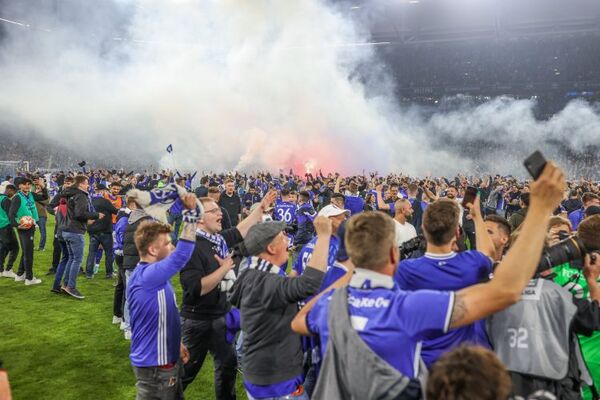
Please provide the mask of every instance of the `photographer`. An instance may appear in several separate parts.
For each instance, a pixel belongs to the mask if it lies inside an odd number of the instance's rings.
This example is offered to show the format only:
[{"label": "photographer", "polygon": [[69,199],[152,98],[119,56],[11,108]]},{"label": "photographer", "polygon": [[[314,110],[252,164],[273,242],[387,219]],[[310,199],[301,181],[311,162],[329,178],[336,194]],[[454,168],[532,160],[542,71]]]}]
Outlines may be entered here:
[{"label": "photographer", "polygon": [[513,383],[513,394],[523,396],[536,390],[543,389],[551,392],[561,399],[581,399],[581,388],[583,383],[591,387],[592,383],[588,368],[582,360],[577,335],[591,336],[594,331],[600,330],[600,289],[597,282],[600,272],[600,257],[596,254],[585,256],[585,264],[584,273],[590,289],[590,300],[575,298],[569,291],[553,282],[539,277],[531,281],[524,292],[520,302],[490,317],[487,323],[488,336],[495,352],[510,372]]},{"label": "photographer", "polygon": [[[560,254],[549,258],[557,266],[552,266],[551,270],[546,272],[553,281],[571,292],[574,297],[588,300],[591,296],[590,286],[582,270],[582,259],[573,259],[563,262],[565,256],[571,255],[576,256],[575,252],[562,252],[562,259]],[[596,387],[600,387],[600,331],[590,336],[579,336],[579,340],[584,359],[591,373]],[[585,219],[580,225],[575,238],[588,250],[600,249],[600,216],[594,216]],[[552,217],[549,224],[549,233],[548,246],[552,246],[545,253],[563,249],[563,245],[555,246],[570,235],[570,222],[562,217]],[[586,400],[591,398],[590,390],[586,388]],[[539,268],[542,270],[547,268]]]},{"label": "photographer", "polygon": [[[458,290],[479,283],[487,281],[493,270],[493,261],[496,251],[482,218],[479,197],[473,203],[468,205],[470,217],[474,223],[479,250],[466,251],[455,253],[457,241],[459,240],[459,221],[460,209],[456,201],[448,199],[440,199],[427,207],[423,216],[423,232],[427,241],[427,247],[425,255],[419,258],[401,261],[393,278],[402,290],[418,290],[422,289],[445,290]],[[465,342],[475,343],[489,348],[482,321],[463,327],[433,340],[424,342],[422,352],[423,361],[429,367],[438,359],[441,354]]]}]

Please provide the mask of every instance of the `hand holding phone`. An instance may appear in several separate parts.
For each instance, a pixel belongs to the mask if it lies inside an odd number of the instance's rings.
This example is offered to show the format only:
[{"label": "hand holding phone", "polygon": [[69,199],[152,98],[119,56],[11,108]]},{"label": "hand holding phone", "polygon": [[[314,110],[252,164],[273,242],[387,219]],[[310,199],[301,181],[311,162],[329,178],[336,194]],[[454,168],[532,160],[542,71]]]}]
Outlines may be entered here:
[{"label": "hand holding phone", "polygon": [[547,162],[545,158],[542,153],[538,150],[532,154],[524,161],[524,165],[534,180],[538,179],[545,167]]}]

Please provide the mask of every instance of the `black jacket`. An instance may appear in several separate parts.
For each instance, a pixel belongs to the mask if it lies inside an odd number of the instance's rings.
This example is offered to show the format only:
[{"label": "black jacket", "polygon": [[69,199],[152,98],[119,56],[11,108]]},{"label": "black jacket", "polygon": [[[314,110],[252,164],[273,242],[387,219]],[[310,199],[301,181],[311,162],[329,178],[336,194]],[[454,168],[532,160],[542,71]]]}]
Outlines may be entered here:
[{"label": "black jacket", "polygon": [[123,269],[134,269],[137,265],[139,261],[139,254],[134,241],[134,235],[137,228],[143,220],[151,220],[152,218],[142,210],[137,209],[132,211],[129,216],[123,239]]},{"label": "black jacket", "polygon": [[113,230],[112,220],[111,216],[117,214],[119,210],[107,199],[103,197],[97,197],[92,200],[92,204],[96,211],[104,214],[104,217],[95,221],[95,222],[88,227],[88,232],[91,234],[107,233],[111,234]]},{"label": "black jacket", "polygon": [[65,189],[62,193],[63,198],[65,198],[67,202],[67,220],[63,232],[83,234],[87,231],[87,220],[95,220],[99,218],[99,214],[93,210],[88,193],[78,188],[72,186]]},{"label": "black jacket", "polygon": [[[201,279],[217,270],[220,266],[214,256],[216,253],[214,244],[201,237],[197,237],[194,251],[189,261],[180,273],[180,280],[183,290],[183,303],[181,311],[182,317],[197,320],[210,320],[222,317],[228,312],[230,307],[226,299],[226,293],[222,292],[219,285],[209,293],[201,296]],[[225,240],[230,249],[244,240],[237,228],[225,230],[220,233]]]},{"label": "black jacket", "polygon": [[237,226],[239,219],[239,214],[241,214],[242,209],[241,204],[241,200],[239,196],[234,192],[233,196],[229,196],[223,191],[219,200],[218,205],[226,209],[229,215],[232,226]]}]

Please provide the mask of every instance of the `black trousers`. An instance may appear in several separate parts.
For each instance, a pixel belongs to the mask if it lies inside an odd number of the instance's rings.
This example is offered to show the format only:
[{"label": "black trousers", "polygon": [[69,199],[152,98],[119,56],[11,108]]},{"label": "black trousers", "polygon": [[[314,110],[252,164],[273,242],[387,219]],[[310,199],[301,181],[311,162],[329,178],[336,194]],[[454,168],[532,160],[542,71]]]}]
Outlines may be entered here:
[{"label": "black trousers", "polygon": [[123,263],[123,255],[115,255],[115,261],[117,266],[118,272],[118,279],[117,284],[115,287],[113,305],[113,316],[121,318],[123,317],[124,297],[124,281],[125,277],[124,275],[125,271],[122,267]]},{"label": "black trousers", "polygon": [[18,229],[18,235],[22,253],[21,256],[19,269],[17,273],[20,277],[25,272],[25,278],[29,280],[33,279],[33,267],[34,245],[34,239],[35,227],[26,230],[22,230]]},{"label": "black trousers", "polygon": [[56,230],[55,230],[53,238],[53,248],[52,265],[50,269],[51,272],[56,272],[56,270],[60,262],[61,258],[61,247],[58,239]]},{"label": "black trousers", "polygon": [[[0,272],[5,270],[8,271],[12,269],[19,253],[19,244],[13,229],[10,225],[0,230]],[[8,261],[5,266],[5,260],[8,255]]]},{"label": "black trousers", "polygon": [[184,365],[184,375],[182,381],[184,390],[194,379],[201,369],[207,353],[210,352],[214,359],[214,375],[215,395],[217,400],[236,400],[235,388],[237,361],[233,345],[226,341],[226,325],[224,316],[213,320],[194,320],[182,318],[182,341],[189,351],[190,359],[188,363]]}]

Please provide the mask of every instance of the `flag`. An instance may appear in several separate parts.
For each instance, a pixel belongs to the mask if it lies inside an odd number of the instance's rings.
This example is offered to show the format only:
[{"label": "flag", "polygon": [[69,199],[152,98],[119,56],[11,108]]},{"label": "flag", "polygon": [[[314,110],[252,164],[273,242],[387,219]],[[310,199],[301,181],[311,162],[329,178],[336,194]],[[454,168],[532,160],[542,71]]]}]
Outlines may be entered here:
[{"label": "flag", "polygon": [[172,144],[169,144],[166,149],[166,150],[168,153],[172,153],[173,149],[173,148]]}]

